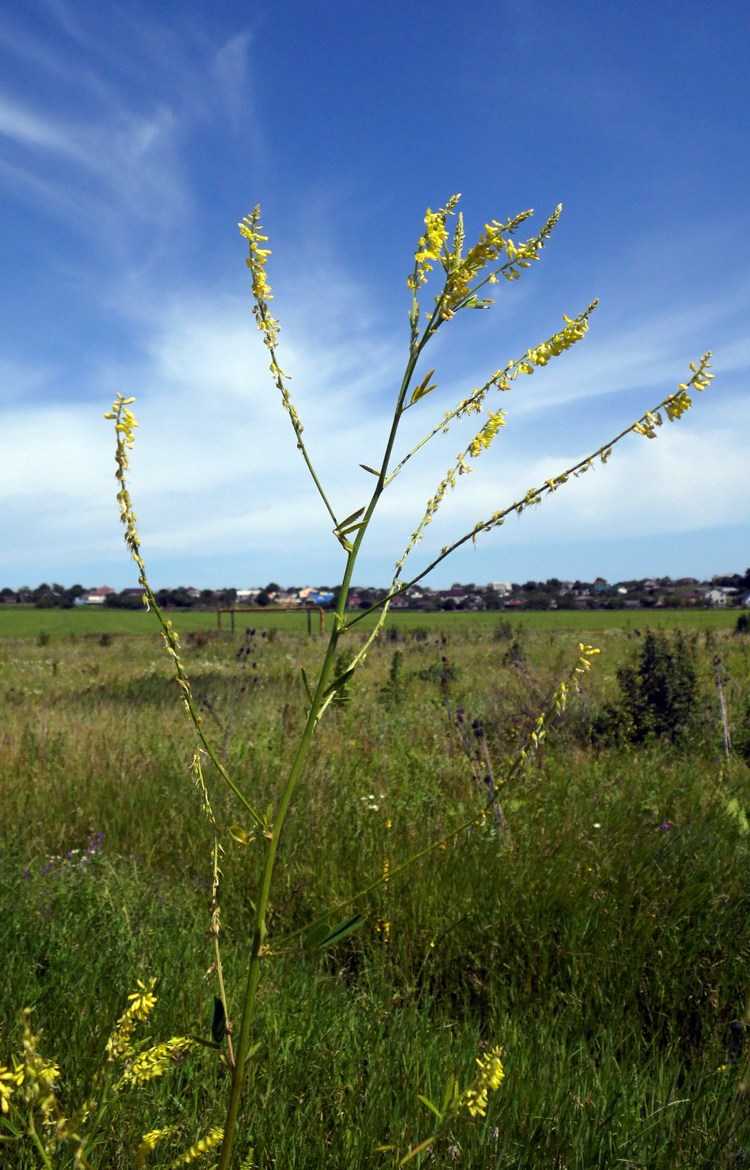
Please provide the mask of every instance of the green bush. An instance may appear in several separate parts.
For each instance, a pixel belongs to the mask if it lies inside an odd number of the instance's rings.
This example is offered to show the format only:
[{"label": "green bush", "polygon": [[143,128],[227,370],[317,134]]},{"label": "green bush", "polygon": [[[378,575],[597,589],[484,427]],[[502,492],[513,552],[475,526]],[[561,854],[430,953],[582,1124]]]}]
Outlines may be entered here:
[{"label": "green bush", "polygon": [[698,683],[694,655],[681,632],[677,631],[671,636],[648,630],[633,660],[616,669],[620,694],[616,701],[601,708],[591,722],[591,734],[594,740],[612,744],[628,742],[638,744],[655,739],[665,738],[678,743],[695,726],[699,703]]},{"label": "green bush", "polygon": [[649,630],[643,640],[635,662],[620,667],[617,672],[621,695],[620,705],[628,738],[633,742],[640,743],[651,738],[663,736],[675,741],[681,738],[695,721],[698,705],[698,688],[694,657],[682,634],[678,631],[671,637]]}]

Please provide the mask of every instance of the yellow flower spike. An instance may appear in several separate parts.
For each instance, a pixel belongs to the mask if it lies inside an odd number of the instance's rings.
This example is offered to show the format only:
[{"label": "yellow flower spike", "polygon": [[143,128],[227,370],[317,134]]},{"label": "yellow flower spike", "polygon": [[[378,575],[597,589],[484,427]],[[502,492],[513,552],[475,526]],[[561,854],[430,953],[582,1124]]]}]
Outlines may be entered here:
[{"label": "yellow flower spike", "polygon": [[172,1038],[140,1053],[132,1060],[115,1087],[115,1091],[120,1091],[129,1086],[138,1086],[162,1076],[170,1067],[180,1063],[186,1054],[199,1046],[198,1042],[188,1037],[181,1036]]},{"label": "yellow flower spike", "polygon": [[458,1109],[466,1111],[471,1117],[484,1116],[487,1110],[489,1093],[497,1090],[505,1077],[505,1073],[501,1059],[502,1049],[496,1046],[483,1056],[477,1058],[479,1073],[474,1083],[461,1094],[458,1101]]},{"label": "yellow flower spike", "polygon": [[142,1136],[141,1143],[136,1152],[136,1167],[140,1168],[145,1165],[147,1157],[156,1146],[160,1142],[173,1135],[179,1131],[179,1125],[173,1125],[150,1131]]},{"label": "yellow flower spike", "polygon": [[[425,230],[418,242],[418,246],[415,252],[415,266],[414,271],[407,280],[407,285],[415,293],[419,286],[427,283],[428,274],[433,268],[432,262],[441,259],[448,236],[446,221],[449,214],[453,214],[455,208],[461,196],[456,194],[448,202],[445,208],[439,208],[435,213],[428,207],[424,219]],[[456,238],[456,249],[460,248],[463,237],[462,228]]]},{"label": "yellow flower spike", "polygon": [[168,1170],[176,1170],[195,1161],[205,1153],[216,1147],[223,1141],[224,1133],[223,1129],[219,1127],[212,1127],[204,1137],[200,1139],[183,1154],[168,1165]]},{"label": "yellow flower spike", "polygon": [[151,978],[147,985],[137,979],[136,991],[127,997],[129,1006],[126,1010],[135,1018],[140,1021],[146,1020],[156,1004],[157,998],[153,993],[156,982],[156,978]]},{"label": "yellow flower spike", "polygon": [[0,1064],[0,1110],[4,1115],[9,1112],[10,1101],[15,1090],[18,1087],[23,1084],[23,1068],[17,1068],[12,1070]]}]

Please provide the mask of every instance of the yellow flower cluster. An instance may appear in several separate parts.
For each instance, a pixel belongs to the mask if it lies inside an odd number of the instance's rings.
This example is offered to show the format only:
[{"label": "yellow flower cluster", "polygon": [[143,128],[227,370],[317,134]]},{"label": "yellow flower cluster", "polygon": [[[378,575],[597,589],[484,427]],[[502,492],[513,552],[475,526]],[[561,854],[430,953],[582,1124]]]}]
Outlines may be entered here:
[{"label": "yellow flower cluster", "polygon": [[505,424],[505,411],[489,412],[487,421],[469,445],[468,454],[473,458],[478,457],[484,450],[489,448],[496,434]]},{"label": "yellow flower cluster", "polygon": [[183,1055],[199,1046],[197,1041],[185,1036],[171,1038],[140,1053],[131,1061],[115,1087],[117,1091],[131,1085],[137,1086],[162,1076],[173,1065],[179,1063]]},{"label": "yellow flower cluster", "polygon": [[672,396],[665,401],[665,411],[669,420],[674,421],[678,419],[692,407],[692,400],[687,392],[687,384],[681,384],[678,390],[678,393]]},{"label": "yellow flower cluster", "polygon": [[[438,511],[447,492],[456,487],[458,477],[473,470],[466,461],[467,456],[477,458],[484,450],[488,449],[499,430],[505,425],[505,411],[489,412],[487,421],[471,442],[466,450],[458,453],[455,466],[449,469],[433,495],[427,502],[425,513],[413,533],[401,557],[395,567],[397,578],[411,552],[422,539],[426,529]],[[464,413],[468,414],[481,409],[481,404],[478,400],[475,404],[466,403],[462,404]]]},{"label": "yellow flower cluster", "polygon": [[107,1042],[106,1055],[108,1061],[131,1055],[132,1053],[131,1039],[137,1024],[147,1020],[157,1001],[157,997],[153,993],[156,981],[153,977],[146,985],[141,980],[137,980],[137,990],[128,997],[129,1002]]},{"label": "yellow flower cluster", "polygon": [[485,227],[477,242],[463,259],[455,248],[447,263],[448,276],[446,284],[445,313],[450,315],[464,302],[475,308],[488,308],[492,300],[479,301],[472,297],[471,282],[488,266],[506,256],[506,264],[488,277],[489,283],[496,283],[499,271],[507,280],[518,279],[519,269],[529,267],[532,261],[538,258],[538,252],[543,245],[541,236],[533,238],[517,246],[511,238],[512,232],[524,221],[534,213],[529,210],[503,223],[494,220]]},{"label": "yellow flower cluster", "polygon": [[[567,698],[571,688],[579,689],[579,677],[591,670],[592,658],[601,653],[599,648],[579,642],[579,655],[568,679],[561,681],[544,710],[537,716],[534,729],[529,736],[529,747],[533,750],[539,750],[546,736],[547,724],[551,718],[564,712],[567,702]],[[521,767],[525,764],[529,756],[529,748],[522,747],[515,759],[507,770],[504,778],[500,783],[505,783]]]},{"label": "yellow flower cluster", "polygon": [[[214,1148],[222,1142],[224,1134],[224,1130],[218,1127],[212,1127],[206,1135],[177,1158],[168,1164],[168,1170],[176,1170],[195,1161],[205,1153]],[[136,1153],[136,1167],[140,1168],[144,1166],[149,1155],[158,1144],[179,1132],[180,1128],[177,1124],[150,1131],[142,1136],[140,1145]]]},{"label": "yellow flower cluster", "polygon": [[175,1134],[179,1131],[179,1125],[171,1125],[150,1131],[143,1135],[141,1142],[136,1152],[136,1158],[135,1163],[138,1168],[143,1167],[149,1154],[159,1143]]},{"label": "yellow flower cluster", "polygon": [[448,237],[446,222],[448,215],[452,214],[460,198],[458,194],[451,197],[444,208],[439,208],[435,213],[428,207],[424,219],[425,231],[419,240],[415,256],[415,269],[407,280],[408,287],[414,291],[427,282],[428,274],[433,268],[431,261],[439,260]]},{"label": "yellow flower cluster", "polygon": [[255,301],[253,311],[259,331],[263,334],[264,342],[271,353],[270,371],[281,394],[284,407],[289,416],[298,439],[298,446],[304,450],[301,438],[303,427],[296,408],[292,402],[286,382],[290,377],[277,363],[276,348],[280,329],[278,321],[269,313],[268,302],[273,298],[266,274],[266,264],[271,253],[270,249],[259,247],[269,239],[262,232],[260,221],[260,206],[258,205],[238,226],[241,233],[249,242],[249,256],[246,262],[252,273],[252,289]]},{"label": "yellow flower cluster", "polygon": [[0,1065],[0,1112],[6,1115],[9,1111],[11,1099],[16,1088],[23,1084],[24,1076],[22,1067],[15,1067],[11,1069],[4,1065]]},{"label": "yellow flower cluster", "polygon": [[[61,1109],[57,1096],[57,1083],[61,1074],[58,1065],[43,1056],[39,1047],[39,1037],[33,1031],[31,1025],[31,1010],[27,1008],[23,1013],[23,1035],[21,1060],[13,1059],[13,1069],[0,1065],[0,1115],[14,1114],[24,1118],[22,1123],[26,1132],[35,1136],[37,1146],[46,1166],[53,1165],[51,1156],[55,1146],[66,1144],[72,1154],[72,1165],[78,1170],[90,1170],[90,1165],[84,1156],[82,1139]],[[43,1137],[37,1129],[35,1114],[39,1112],[46,1132]],[[23,1109],[19,1108],[14,1099],[17,1091],[23,1102]],[[11,1127],[17,1133],[15,1119]]]},{"label": "yellow flower cluster", "polygon": [[268,302],[274,298],[267,279],[266,266],[271,250],[260,246],[269,239],[262,232],[260,221],[260,206],[256,205],[250,215],[245,217],[238,225],[241,234],[248,240],[249,254],[246,263],[252,274],[252,289],[255,301],[253,311],[258,329],[264,334],[264,341],[269,349],[274,349],[279,331],[278,322],[271,315],[268,309]]},{"label": "yellow flower cluster", "polygon": [[129,468],[129,453],[133,448],[135,440],[135,430],[138,425],[132,412],[129,407],[136,399],[118,394],[115,399],[112,410],[104,415],[105,419],[115,420],[116,443],[115,462],[118,487],[117,500],[120,511],[120,518],[125,528],[125,541],[139,570],[139,582],[147,589],[144,563],[140,553],[137,519],[127,487],[126,474]]},{"label": "yellow flower cluster", "polygon": [[187,1165],[195,1161],[205,1153],[216,1147],[223,1141],[224,1133],[223,1129],[219,1127],[212,1127],[207,1134],[192,1146],[182,1155],[169,1164],[168,1170],[178,1170],[179,1167]]},{"label": "yellow flower cluster", "polygon": [[471,1117],[484,1116],[487,1110],[489,1093],[498,1089],[503,1081],[505,1074],[501,1058],[502,1052],[501,1048],[495,1047],[482,1057],[477,1058],[477,1064],[479,1068],[479,1074],[474,1084],[463,1092],[459,1100],[459,1108],[463,1108]]},{"label": "yellow flower cluster", "polygon": [[703,355],[699,364],[691,362],[690,367],[693,375],[689,382],[679,384],[676,393],[667,397],[656,411],[646,413],[630,430],[651,439],[656,437],[656,428],[662,425],[663,420],[660,411],[663,407],[669,421],[677,421],[692,407],[689,391],[691,387],[700,392],[709,387],[714,375],[710,372],[711,356],[710,351]]},{"label": "yellow flower cluster", "polygon": [[[519,373],[532,374],[535,368],[545,366],[553,358],[569,349],[586,335],[589,327],[589,318],[599,302],[595,300],[583,313],[572,319],[563,314],[564,328],[538,346],[529,349],[519,361],[511,363],[504,371],[499,371],[496,377],[498,386],[504,375],[513,382]],[[507,382],[499,388],[507,389]]]},{"label": "yellow flower cluster", "polygon": [[[22,1100],[29,1132],[36,1132],[34,1115],[37,1109],[47,1132],[44,1142],[45,1157],[49,1153],[55,1143],[61,1141],[69,1142],[74,1149],[75,1166],[83,1166],[80,1140],[61,1111],[56,1092],[60,1071],[56,1063],[45,1058],[39,1050],[39,1038],[34,1033],[31,1026],[31,1010],[27,1008],[23,1013],[23,1030],[22,1055],[20,1060],[13,1059],[13,1067],[0,1066],[0,1115],[7,1115],[12,1111],[18,1116],[19,1110],[14,1101],[17,1091]],[[38,1143],[42,1149],[40,1138]]]},{"label": "yellow flower cluster", "polygon": [[[116,420],[115,428],[119,441],[126,452],[132,449],[135,441],[135,430],[138,425],[132,412],[128,408],[135,400],[134,396],[126,398],[118,393],[112,411],[105,414],[105,419]],[[126,454],[124,466],[127,470],[128,463]]]},{"label": "yellow flower cluster", "polygon": [[649,411],[643,416],[641,420],[633,425],[633,431],[650,439],[656,438],[656,428],[661,426],[663,421],[659,412],[654,413]]},{"label": "yellow flower cluster", "polygon": [[126,1010],[136,1019],[140,1021],[145,1021],[151,1013],[157,1002],[157,998],[153,993],[155,985],[155,978],[150,978],[148,985],[137,979],[136,990],[127,997],[129,1006]]},{"label": "yellow flower cluster", "polygon": [[257,300],[269,301],[273,298],[271,290],[268,284],[265,270],[268,258],[271,254],[271,250],[260,248],[260,244],[267,242],[268,237],[262,233],[260,222],[260,206],[256,205],[250,215],[245,217],[238,226],[241,233],[249,242],[249,256],[246,262],[251,271],[253,292]]}]

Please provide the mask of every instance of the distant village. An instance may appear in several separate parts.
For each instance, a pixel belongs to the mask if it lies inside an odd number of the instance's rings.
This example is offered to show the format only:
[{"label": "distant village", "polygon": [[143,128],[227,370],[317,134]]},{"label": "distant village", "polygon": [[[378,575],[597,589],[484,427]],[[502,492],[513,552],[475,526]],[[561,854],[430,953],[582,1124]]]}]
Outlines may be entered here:
[{"label": "distant village", "polygon": [[[519,583],[494,581],[484,585],[455,583],[449,588],[432,588],[422,585],[412,585],[391,600],[391,609],[419,611],[447,611],[680,608],[750,607],[750,568],[744,574],[732,573],[703,581],[693,578],[652,578],[611,583],[599,576],[592,582],[552,579]],[[293,608],[315,607],[330,608],[338,602],[338,589],[321,586],[285,587],[273,582],[263,586],[214,590],[183,587],[156,590],[155,597],[160,606],[171,609],[202,609],[274,607]],[[141,587],[118,591],[107,585],[91,588],[44,583],[34,588],[0,589],[0,605],[24,604],[42,608],[93,606],[138,609],[143,604]],[[386,588],[358,587],[348,590],[346,609],[368,609],[388,594]]]}]

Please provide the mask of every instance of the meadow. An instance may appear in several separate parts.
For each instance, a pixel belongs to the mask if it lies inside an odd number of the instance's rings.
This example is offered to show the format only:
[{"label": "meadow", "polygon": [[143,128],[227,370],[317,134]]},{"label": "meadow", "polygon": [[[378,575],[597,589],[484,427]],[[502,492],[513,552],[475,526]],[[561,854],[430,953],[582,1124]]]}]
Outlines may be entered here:
[{"label": "meadow", "polygon": [[[500,1045],[506,1074],[484,1117],[458,1117],[412,1164],[432,1167],[668,1170],[750,1166],[749,996],[750,636],[734,633],[736,614],[646,613],[396,614],[323,721],[284,834],[274,889],[250,1077],[238,1131],[247,1166],[279,1170],[389,1167],[431,1134],[436,1120],[422,1098],[439,1103],[452,1078],[470,1085],[478,1056]],[[0,948],[5,956],[0,1063],[8,1065],[20,1038],[20,1008],[31,1007],[43,1049],[60,1063],[63,1100],[80,1100],[136,979],[159,981],[150,1034],[211,1036],[210,834],[189,767],[194,741],[154,625],[140,612],[3,610],[0,614],[0,684],[3,700]],[[194,697],[223,760],[258,807],[274,801],[305,715],[300,666],[314,668],[319,638],[307,634],[304,615],[247,614],[235,636],[217,632],[215,613],[175,614]],[[103,1170],[128,1167],[145,1130],[176,1123],[183,1149],[220,1117],[227,1073],[208,1048],[177,1062],[169,1075],[121,1098],[100,1134],[96,1154]],[[634,740],[618,729],[619,667],[637,661],[648,629],[681,634],[698,676],[694,717],[683,733]],[[539,711],[576,658],[580,640],[603,650],[540,747],[498,792],[507,833],[488,815],[476,737],[462,743],[460,727],[480,726],[496,778],[529,738]],[[253,848],[229,838],[220,895],[229,1000],[244,977],[260,863]],[[323,951],[304,948],[307,926],[332,903],[341,917],[360,910],[365,926]],[[3,1140],[0,1160],[12,1170],[41,1165],[28,1142]],[[716,673],[720,670],[733,751],[725,754]],[[211,790],[219,822],[237,819],[222,789]],[[398,865],[428,844],[445,843],[400,875]],[[175,1165],[168,1143],[151,1152],[149,1167]],[[357,890],[393,873],[355,902]]]},{"label": "meadow", "polygon": [[[552,611],[451,613],[440,611],[391,611],[388,625],[403,629],[426,627],[433,630],[493,628],[501,619],[521,628],[586,633],[614,628],[631,632],[644,629],[734,629],[738,611],[730,609],[691,609],[675,610],[654,608],[636,611],[595,609],[579,611],[561,610]],[[25,605],[0,606],[0,639],[37,637],[43,639],[116,634],[158,638],[158,628],[147,612],[92,606],[68,609],[59,608],[41,609]],[[238,630],[249,626],[295,632],[320,632],[319,610],[299,611],[271,609],[236,613],[235,625]],[[189,609],[174,615],[180,631],[185,634],[201,631],[231,631],[231,614],[208,609]],[[324,629],[330,628],[331,614],[323,614]],[[367,618],[362,625],[371,628],[375,620]]]}]

